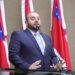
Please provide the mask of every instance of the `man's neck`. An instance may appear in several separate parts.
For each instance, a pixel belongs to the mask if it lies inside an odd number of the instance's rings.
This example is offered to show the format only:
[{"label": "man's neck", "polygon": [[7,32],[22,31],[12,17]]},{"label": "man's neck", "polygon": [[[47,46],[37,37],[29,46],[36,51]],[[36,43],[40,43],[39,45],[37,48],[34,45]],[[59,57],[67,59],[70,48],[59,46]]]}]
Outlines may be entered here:
[{"label": "man's neck", "polygon": [[28,28],[31,32],[35,32],[33,33],[39,32],[39,30],[33,30],[29,28]]}]

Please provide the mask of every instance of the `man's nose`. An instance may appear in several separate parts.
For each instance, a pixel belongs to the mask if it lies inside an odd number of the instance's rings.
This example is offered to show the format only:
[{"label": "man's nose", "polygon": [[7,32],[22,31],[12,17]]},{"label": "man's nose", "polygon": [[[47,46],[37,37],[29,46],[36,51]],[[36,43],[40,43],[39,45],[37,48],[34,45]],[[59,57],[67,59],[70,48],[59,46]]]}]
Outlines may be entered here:
[{"label": "man's nose", "polygon": [[38,19],[35,19],[35,22],[38,22]]}]

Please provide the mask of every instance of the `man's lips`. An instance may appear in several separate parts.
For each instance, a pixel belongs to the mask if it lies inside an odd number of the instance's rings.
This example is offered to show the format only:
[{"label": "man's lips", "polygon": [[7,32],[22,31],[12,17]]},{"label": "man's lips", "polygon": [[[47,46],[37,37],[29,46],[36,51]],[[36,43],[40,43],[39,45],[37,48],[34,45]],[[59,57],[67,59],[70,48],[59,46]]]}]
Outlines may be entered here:
[{"label": "man's lips", "polygon": [[37,25],[36,28],[38,31],[40,29],[40,25]]},{"label": "man's lips", "polygon": [[39,24],[35,24],[33,25],[40,26]]}]

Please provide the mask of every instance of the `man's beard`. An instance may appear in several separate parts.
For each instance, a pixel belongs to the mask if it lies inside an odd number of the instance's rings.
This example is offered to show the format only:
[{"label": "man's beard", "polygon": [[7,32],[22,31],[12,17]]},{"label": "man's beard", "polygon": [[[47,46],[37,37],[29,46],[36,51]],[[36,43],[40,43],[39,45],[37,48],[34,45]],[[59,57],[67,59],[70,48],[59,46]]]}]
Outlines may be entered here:
[{"label": "man's beard", "polygon": [[30,25],[29,24],[28,28],[34,31],[39,31],[40,30],[40,26],[38,25],[37,25],[34,27]]}]

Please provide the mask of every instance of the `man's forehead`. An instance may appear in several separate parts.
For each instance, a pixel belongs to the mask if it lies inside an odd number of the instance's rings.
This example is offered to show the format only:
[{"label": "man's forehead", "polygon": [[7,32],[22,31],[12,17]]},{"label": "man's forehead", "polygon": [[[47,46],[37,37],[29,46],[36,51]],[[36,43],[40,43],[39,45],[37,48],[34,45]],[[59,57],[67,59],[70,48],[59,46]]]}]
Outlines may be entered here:
[{"label": "man's forehead", "polygon": [[31,12],[26,15],[28,16],[39,16],[39,14],[35,12]]}]

